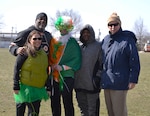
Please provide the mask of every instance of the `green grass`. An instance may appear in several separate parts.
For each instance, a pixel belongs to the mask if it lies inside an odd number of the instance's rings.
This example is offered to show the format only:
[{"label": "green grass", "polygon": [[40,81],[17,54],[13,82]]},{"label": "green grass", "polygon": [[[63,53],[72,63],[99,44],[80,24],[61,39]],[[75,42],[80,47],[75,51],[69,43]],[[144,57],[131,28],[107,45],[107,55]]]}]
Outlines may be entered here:
[{"label": "green grass", "polygon": [[[129,116],[150,116],[150,72],[150,53],[140,53],[141,70],[138,84],[134,89],[129,91],[128,93],[127,100],[128,110]],[[15,108],[15,103],[13,97],[12,83],[13,81],[13,68],[15,60],[15,57],[10,54],[7,49],[0,48],[0,115],[3,116],[15,116],[16,109]],[[45,102],[44,101],[41,103],[40,116],[51,116],[50,100],[49,100]],[[107,113],[105,104],[104,100],[103,91],[101,91],[100,97],[101,101],[100,114],[102,116],[107,116]],[[75,116],[80,116],[79,108],[78,108],[75,96],[75,93],[74,96],[74,102],[75,112]],[[62,105],[62,116],[64,116],[64,110]]]}]

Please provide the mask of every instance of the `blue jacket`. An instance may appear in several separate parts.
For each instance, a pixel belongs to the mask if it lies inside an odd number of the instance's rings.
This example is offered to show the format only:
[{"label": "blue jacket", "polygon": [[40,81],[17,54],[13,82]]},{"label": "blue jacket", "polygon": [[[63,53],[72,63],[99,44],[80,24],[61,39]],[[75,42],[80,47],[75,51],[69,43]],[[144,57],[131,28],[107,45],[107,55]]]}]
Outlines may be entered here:
[{"label": "blue jacket", "polygon": [[[103,89],[122,90],[128,90],[128,85],[130,82],[133,83],[137,83],[138,81],[139,74],[140,70],[140,64],[139,57],[137,49],[135,42],[136,39],[133,33],[129,31],[125,31],[124,33],[120,27],[120,30],[116,33],[113,35],[110,34],[105,37],[102,42],[103,60],[103,69],[102,76],[101,85]],[[109,46],[108,48],[109,44],[111,44],[110,47]]]}]

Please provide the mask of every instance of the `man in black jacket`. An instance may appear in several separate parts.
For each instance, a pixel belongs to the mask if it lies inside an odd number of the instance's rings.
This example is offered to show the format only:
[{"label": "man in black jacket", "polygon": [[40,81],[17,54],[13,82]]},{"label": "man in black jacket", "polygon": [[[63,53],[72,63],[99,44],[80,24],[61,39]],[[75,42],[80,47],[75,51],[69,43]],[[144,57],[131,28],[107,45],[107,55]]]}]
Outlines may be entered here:
[{"label": "man in black jacket", "polygon": [[28,34],[33,30],[37,30],[41,32],[43,36],[42,41],[42,47],[46,53],[48,53],[50,40],[52,37],[51,33],[49,33],[49,32],[45,30],[45,28],[47,25],[47,20],[48,20],[47,16],[44,12],[40,12],[42,13],[37,14],[35,22],[35,24],[24,30],[18,33],[18,34],[15,40],[10,44],[9,49],[10,53],[15,56],[17,56],[17,54],[23,54],[24,52],[24,47],[23,47],[27,39]]},{"label": "man in black jacket", "polygon": [[[52,37],[51,33],[49,33],[49,32],[45,30],[45,28],[47,25],[47,15],[45,13],[41,12],[42,13],[37,14],[35,22],[35,24],[24,30],[20,32],[19,32],[15,40],[11,43],[9,47],[9,51],[12,55],[17,56],[19,54],[24,54],[25,48],[24,50],[24,45],[26,42],[28,36],[31,31],[36,30],[40,31],[42,35],[42,41],[41,46],[48,55],[49,51],[49,47],[50,41]],[[26,103],[25,105],[25,103],[23,104],[18,103],[16,106],[18,110],[17,113],[21,111],[21,112],[25,112]]]}]

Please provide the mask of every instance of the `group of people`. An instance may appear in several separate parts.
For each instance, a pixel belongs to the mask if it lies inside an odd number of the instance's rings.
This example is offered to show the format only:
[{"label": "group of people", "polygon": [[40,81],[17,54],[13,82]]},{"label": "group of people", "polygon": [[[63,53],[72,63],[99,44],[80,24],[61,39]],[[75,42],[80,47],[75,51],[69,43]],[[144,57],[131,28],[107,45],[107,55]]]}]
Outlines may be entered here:
[{"label": "group of people", "polygon": [[61,116],[61,96],[63,101],[65,116],[74,116],[73,94],[73,90],[75,90],[76,98],[82,116],[100,116],[100,99],[99,95],[102,88],[104,92],[105,101],[108,113],[108,116],[127,116],[127,106],[126,102],[127,94],[128,90],[133,89],[138,82],[138,79],[140,71],[140,64],[139,57],[136,45],[136,38],[133,32],[125,30],[126,31],[122,30],[120,17],[114,12],[108,19],[107,25],[109,30],[109,34],[105,36],[102,42],[98,42],[95,38],[95,33],[93,28],[90,24],[86,24],[80,31],[80,35],[79,40],[82,44],[80,45],[72,35],[71,32],[73,30],[74,26],[73,20],[68,16],[60,16],[55,22],[55,28],[59,31],[61,36],[57,38],[54,38],[51,33],[45,30],[47,23],[48,19],[47,15],[43,11],[36,16],[35,24],[27,29],[23,31],[19,32],[15,40],[10,44],[9,49],[10,53],[17,57],[14,68],[13,85],[14,94],[14,98],[16,103],[16,116],[24,116],[26,105],[28,108],[28,116],[38,116],[40,111],[40,106],[41,100],[46,100],[50,98],[52,111],[52,116]]}]

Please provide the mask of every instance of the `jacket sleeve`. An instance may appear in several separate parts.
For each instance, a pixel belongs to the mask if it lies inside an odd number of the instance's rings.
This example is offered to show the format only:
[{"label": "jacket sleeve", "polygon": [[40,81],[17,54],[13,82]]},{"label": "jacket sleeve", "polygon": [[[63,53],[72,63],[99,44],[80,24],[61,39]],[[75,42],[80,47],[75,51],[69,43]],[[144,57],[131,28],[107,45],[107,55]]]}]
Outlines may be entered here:
[{"label": "jacket sleeve", "polygon": [[[99,47],[98,58],[94,68],[95,74],[92,75],[102,78],[101,77],[101,73],[103,68],[102,65],[102,51],[101,44],[99,44]],[[94,73],[94,72],[93,71],[93,73]]]},{"label": "jacket sleeve", "polygon": [[129,54],[130,52],[129,58],[130,72],[130,82],[133,83],[137,83],[138,82],[138,78],[140,73],[140,63],[138,51],[134,40],[132,39],[129,40],[129,46],[130,50]]},{"label": "jacket sleeve", "polygon": [[20,71],[23,64],[27,58],[27,56],[25,55],[17,55],[17,56],[14,68],[13,82],[13,90],[20,90],[19,81],[20,83]]},{"label": "jacket sleeve", "polygon": [[11,43],[11,45],[9,47],[9,51],[12,55],[17,56],[17,52],[16,52],[18,48],[17,44],[16,46],[15,43]]},{"label": "jacket sleeve", "polygon": [[101,72],[103,70],[102,57],[102,47],[100,43],[100,45],[99,58],[99,68]]},{"label": "jacket sleeve", "polygon": [[16,39],[11,43],[9,47],[9,51],[12,55],[17,56],[17,53],[16,52],[18,48],[24,46],[25,43],[28,35],[30,32],[30,30],[25,30],[20,32],[17,34],[17,35]]}]

